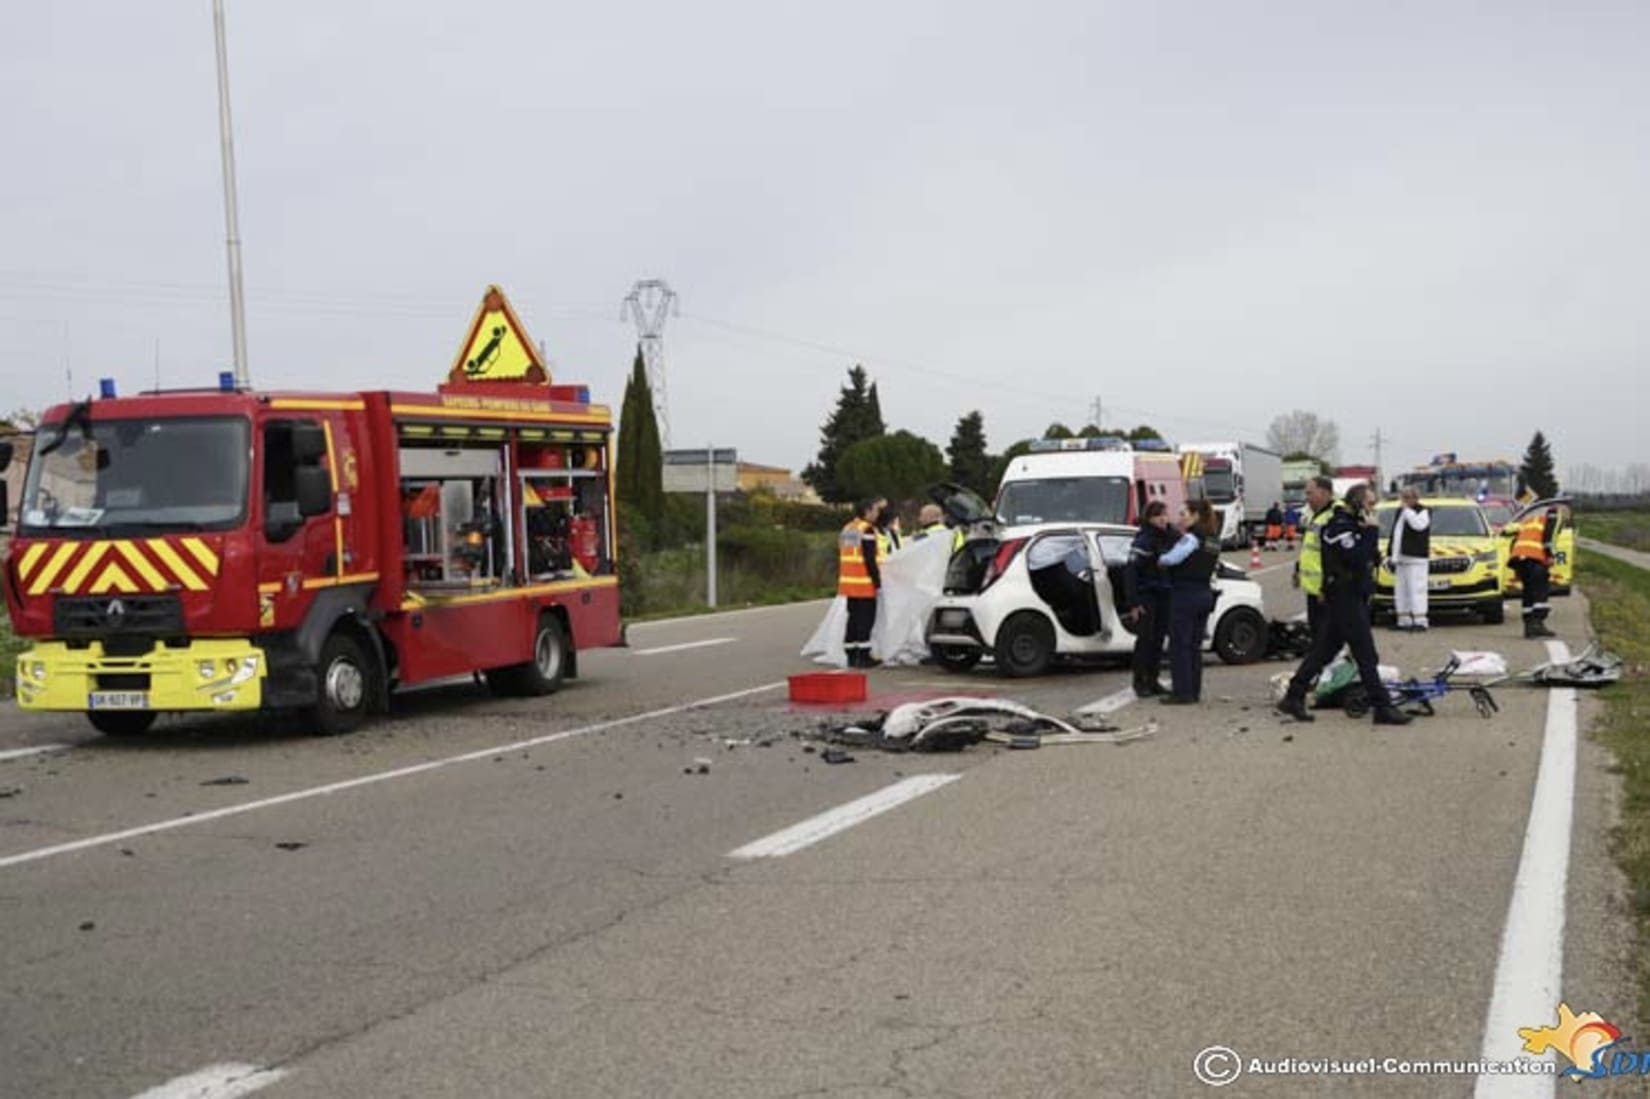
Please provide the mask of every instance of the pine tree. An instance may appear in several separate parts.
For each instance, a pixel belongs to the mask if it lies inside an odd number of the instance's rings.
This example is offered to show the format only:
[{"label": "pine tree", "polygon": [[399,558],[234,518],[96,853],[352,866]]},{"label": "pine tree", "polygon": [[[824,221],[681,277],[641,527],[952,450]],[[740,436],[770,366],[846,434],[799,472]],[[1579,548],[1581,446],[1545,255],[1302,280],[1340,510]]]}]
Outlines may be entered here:
[{"label": "pine tree", "polygon": [[820,431],[821,444],[816,461],[804,469],[802,477],[826,502],[845,503],[851,498],[837,479],[837,466],[843,454],[852,444],[885,434],[876,386],[869,383],[865,369],[857,364],[848,371],[849,383],[840,390],[837,404]]},{"label": "pine tree", "polygon": [[1557,496],[1559,489],[1551,447],[1539,429],[1534,435],[1523,458],[1519,472],[1520,481],[1541,500]]},{"label": "pine tree", "polygon": [[949,463],[949,475],[953,481],[983,496],[990,493],[992,465],[988,452],[982,413],[977,410],[960,417],[946,450]]}]

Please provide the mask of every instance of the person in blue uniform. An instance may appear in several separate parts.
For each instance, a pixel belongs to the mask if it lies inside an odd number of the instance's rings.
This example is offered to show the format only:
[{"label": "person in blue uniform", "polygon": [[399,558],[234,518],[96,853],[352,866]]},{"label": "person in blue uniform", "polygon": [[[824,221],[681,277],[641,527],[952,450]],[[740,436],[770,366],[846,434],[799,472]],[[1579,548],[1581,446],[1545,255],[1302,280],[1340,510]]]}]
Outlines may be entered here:
[{"label": "person in blue uniform", "polygon": [[1169,640],[1172,690],[1159,701],[1171,705],[1188,705],[1201,701],[1202,651],[1208,619],[1215,606],[1213,579],[1220,560],[1219,520],[1207,499],[1189,500],[1182,513],[1180,539],[1158,559],[1160,567],[1166,568],[1171,584]]},{"label": "person in blue uniform", "polygon": [[1374,574],[1379,554],[1379,530],[1374,518],[1374,492],[1368,484],[1358,484],[1349,491],[1344,501],[1336,501],[1321,534],[1322,574],[1322,621],[1314,636],[1314,646],[1289,682],[1284,698],[1276,705],[1279,713],[1301,722],[1315,720],[1305,703],[1306,693],[1344,645],[1350,648],[1377,725],[1407,725],[1412,718],[1393,704],[1378,674],[1378,658],[1369,616],[1369,601],[1374,589]]},{"label": "person in blue uniform", "polygon": [[1165,693],[1159,679],[1165,642],[1168,633],[1172,584],[1169,575],[1157,567],[1158,558],[1174,544],[1177,535],[1171,530],[1167,504],[1157,499],[1146,506],[1123,573],[1125,617],[1135,634],[1132,662],[1134,692],[1137,697],[1144,698]]}]

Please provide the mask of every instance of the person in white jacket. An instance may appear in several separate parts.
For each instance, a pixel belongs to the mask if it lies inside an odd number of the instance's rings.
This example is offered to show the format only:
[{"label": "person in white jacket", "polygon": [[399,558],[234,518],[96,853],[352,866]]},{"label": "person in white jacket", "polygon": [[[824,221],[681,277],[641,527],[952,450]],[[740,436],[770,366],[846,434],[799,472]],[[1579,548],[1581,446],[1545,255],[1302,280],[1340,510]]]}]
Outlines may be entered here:
[{"label": "person in white jacket", "polygon": [[1425,631],[1428,627],[1428,587],[1430,552],[1430,510],[1420,503],[1418,488],[1406,487],[1401,494],[1402,504],[1392,530],[1387,555],[1392,564],[1395,581],[1396,628],[1405,631]]}]

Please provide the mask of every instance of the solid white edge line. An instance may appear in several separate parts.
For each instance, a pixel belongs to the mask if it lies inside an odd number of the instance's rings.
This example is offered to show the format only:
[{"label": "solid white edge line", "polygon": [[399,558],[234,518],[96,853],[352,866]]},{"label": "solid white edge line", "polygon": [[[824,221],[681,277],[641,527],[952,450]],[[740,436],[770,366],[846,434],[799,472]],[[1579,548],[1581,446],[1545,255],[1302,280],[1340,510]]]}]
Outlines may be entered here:
[{"label": "solid white edge line", "polygon": [[787,685],[784,680],[630,716],[443,758],[239,804],[28,851],[0,858],[0,869],[119,842],[124,840],[190,826],[271,807],[315,798],[394,779],[408,777],[462,763],[488,759],[500,754],[522,750],[650,720],[778,689]]},{"label": "solid white edge line", "polygon": [[49,744],[32,747],[0,751],[0,761],[4,761],[21,758],[37,754],[58,751],[67,751],[72,746],[65,744]]},{"label": "solid white edge line", "polygon": [[[1538,770],[1522,852],[1505,921],[1482,1045],[1483,1060],[1513,1060],[1524,1055],[1518,1028],[1554,1025],[1562,991],[1565,902],[1573,820],[1578,730],[1577,696],[1574,688],[1549,688],[1547,716]],[[1475,1099],[1553,1097],[1556,1075],[1484,1074],[1476,1079]],[[1548,659],[1559,663],[1570,658],[1568,647],[1561,641],[1547,642]]]},{"label": "solid white edge line", "polygon": [[747,859],[782,857],[791,854],[957,780],[958,774],[930,773],[912,776],[745,845],[728,853],[728,858]]},{"label": "solid white edge line", "polygon": [[146,1090],[133,1099],[235,1099],[249,1094],[278,1081],[288,1074],[283,1069],[265,1069],[249,1064],[224,1063],[213,1065]]},{"label": "solid white edge line", "polygon": [[721,637],[644,649],[632,650],[631,656],[649,656],[688,650],[731,643],[739,639],[731,637]]}]

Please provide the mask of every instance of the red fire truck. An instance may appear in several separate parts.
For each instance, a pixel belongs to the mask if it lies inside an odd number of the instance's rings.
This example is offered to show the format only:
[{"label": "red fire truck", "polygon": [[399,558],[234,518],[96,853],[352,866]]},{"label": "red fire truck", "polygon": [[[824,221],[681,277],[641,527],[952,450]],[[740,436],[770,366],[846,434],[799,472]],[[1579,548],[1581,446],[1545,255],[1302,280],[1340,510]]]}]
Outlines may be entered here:
[{"label": "red fire truck", "polygon": [[477,671],[501,694],[546,694],[577,673],[577,652],[621,642],[611,470],[612,415],[581,386],[555,385],[502,293],[490,287],[451,372],[437,392],[265,393],[237,390],[227,374],[215,390],[154,393],[56,406],[43,416],[24,481],[18,525],[3,567],[4,593],[15,631],[35,643],[17,658],[17,699],[24,709],[86,712],[94,727],[111,736],[143,732],[160,712],[301,709],[319,733],[343,733],[386,705],[392,688]]}]

